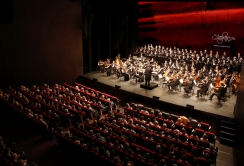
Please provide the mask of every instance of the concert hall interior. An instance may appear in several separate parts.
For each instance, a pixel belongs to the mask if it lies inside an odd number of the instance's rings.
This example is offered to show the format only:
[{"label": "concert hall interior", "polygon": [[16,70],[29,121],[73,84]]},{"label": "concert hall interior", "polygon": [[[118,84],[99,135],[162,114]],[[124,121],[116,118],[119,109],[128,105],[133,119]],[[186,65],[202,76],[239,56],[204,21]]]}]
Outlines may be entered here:
[{"label": "concert hall interior", "polygon": [[16,1],[11,0],[0,3],[0,132],[0,165],[41,166],[92,165],[144,165],[168,165],[198,165],[235,166],[244,165],[242,157],[244,153],[244,102],[244,68],[243,64],[244,50],[244,3],[231,1],[217,2],[194,1],[190,2],[174,2],[159,0],[60,0],[56,1],[44,0],[28,0]]}]

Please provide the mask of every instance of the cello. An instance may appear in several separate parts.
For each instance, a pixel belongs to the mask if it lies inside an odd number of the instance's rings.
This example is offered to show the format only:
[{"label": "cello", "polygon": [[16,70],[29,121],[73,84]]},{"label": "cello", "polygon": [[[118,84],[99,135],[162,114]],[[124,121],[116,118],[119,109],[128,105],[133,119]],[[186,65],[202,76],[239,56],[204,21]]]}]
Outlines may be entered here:
[{"label": "cello", "polygon": [[232,86],[232,91],[233,93],[236,92],[237,89],[239,85],[240,79],[240,74],[239,74],[235,82]]}]

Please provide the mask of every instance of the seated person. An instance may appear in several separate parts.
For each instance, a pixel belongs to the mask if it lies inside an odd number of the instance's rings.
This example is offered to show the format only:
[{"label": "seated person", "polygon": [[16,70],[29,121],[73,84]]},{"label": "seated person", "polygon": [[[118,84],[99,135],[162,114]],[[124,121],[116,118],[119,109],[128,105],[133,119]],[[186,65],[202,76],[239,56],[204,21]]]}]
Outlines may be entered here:
[{"label": "seated person", "polygon": [[187,82],[186,83],[186,87],[185,85],[184,89],[187,94],[191,92],[193,88],[194,83],[192,79],[193,78],[189,78]]},{"label": "seated person", "polygon": [[135,154],[134,153],[131,149],[130,150],[129,143],[125,143],[123,149],[125,151],[129,153]]},{"label": "seated person", "polygon": [[169,90],[173,90],[176,86],[178,86],[180,82],[179,83],[179,78],[178,77],[174,77],[172,81],[168,84],[168,88]]},{"label": "seated person", "polygon": [[153,164],[153,161],[150,156],[150,153],[146,153],[144,157],[145,160],[149,162],[152,162]]},{"label": "seated person", "polygon": [[163,151],[160,145],[156,145],[156,149],[154,151],[160,154],[163,154]]},{"label": "seated person", "polygon": [[136,148],[134,152],[134,156],[135,155],[142,158],[142,156],[139,148]]},{"label": "seated person", "polygon": [[200,88],[200,89],[197,90],[197,94],[196,97],[200,97],[198,96],[204,94],[208,91],[208,87],[209,85],[206,80],[203,80],[203,84],[202,82],[200,86],[199,84]]},{"label": "seated person", "polygon": [[181,157],[182,158],[177,161],[177,162],[183,165],[189,165],[188,160],[187,162],[187,157],[184,153]]},{"label": "seated person", "polygon": [[114,150],[111,150],[110,153],[110,157],[111,159],[116,161],[121,162],[121,160],[118,155],[116,155]]},{"label": "seated person", "polygon": [[226,91],[226,86],[227,88],[226,84],[221,84],[221,86],[216,92],[212,93],[210,97],[209,96],[209,100],[212,100],[213,96],[216,95],[218,99],[218,103],[220,103],[221,97],[223,97],[225,95]]}]

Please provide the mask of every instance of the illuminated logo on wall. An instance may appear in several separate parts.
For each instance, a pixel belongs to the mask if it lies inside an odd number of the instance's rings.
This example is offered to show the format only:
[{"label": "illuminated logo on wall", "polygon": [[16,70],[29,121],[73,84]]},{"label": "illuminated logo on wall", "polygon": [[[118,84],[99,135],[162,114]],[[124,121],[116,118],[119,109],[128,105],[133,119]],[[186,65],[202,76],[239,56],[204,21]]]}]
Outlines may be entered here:
[{"label": "illuminated logo on wall", "polygon": [[217,34],[219,35],[215,34],[214,35],[213,37],[212,35],[212,39],[217,41],[218,44],[222,44],[223,41],[227,42],[228,41],[229,42],[233,40],[235,40],[235,38],[233,37],[228,36],[228,32],[223,32],[222,35]]}]

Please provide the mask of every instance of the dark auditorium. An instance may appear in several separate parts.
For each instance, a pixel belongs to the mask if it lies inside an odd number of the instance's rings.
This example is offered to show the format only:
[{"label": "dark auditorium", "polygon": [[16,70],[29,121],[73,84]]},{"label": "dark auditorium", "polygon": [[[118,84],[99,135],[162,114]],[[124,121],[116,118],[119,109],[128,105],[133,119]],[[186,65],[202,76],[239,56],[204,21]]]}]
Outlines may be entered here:
[{"label": "dark auditorium", "polygon": [[0,166],[124,166],[244,166],[244,144],[244,80],[244,65],[242,65],[244,56],[244,1],[225,1],[221,2],[195,1],[182,2],[159,0],[26,0],[17,1],[9,0],[0,2]]}]

